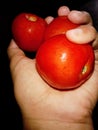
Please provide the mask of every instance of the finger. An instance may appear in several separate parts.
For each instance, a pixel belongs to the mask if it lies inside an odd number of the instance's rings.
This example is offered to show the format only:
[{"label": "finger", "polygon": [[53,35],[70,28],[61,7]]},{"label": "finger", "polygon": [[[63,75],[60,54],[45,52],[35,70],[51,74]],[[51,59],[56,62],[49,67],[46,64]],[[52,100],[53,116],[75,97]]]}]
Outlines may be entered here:
[{"label": "finger", "polygon": [[73,23],[80,24],[92,24],[92,19],[89,13],[85,11],[80,11],[75,10],[71,11],[68,15],[69,20],[73,22]]},{"label": "finger", "polygon": [[71,41],[75,43],[84,44],[84,43],[88,43],[94,40],[96,37],[97,32],[96,31],[94,27],[90,25],[82,25],[78,27],[78,28],[70,30],[66,32],[66,37]]},{"label": "finger", "polygon": [[45,18],[45,20],[47,23],[48,24],[49,24],[53,21],[54,17],[50,16],[49,16]]},{"label": "finger", "polygon": [[[93,51],[95,52],[95,58],[97,66],[98,66],[98,50]],[[98,69],[98,68],[97,67],[97,69]]]},{"label": "finger", "polygon": [[[58,10],[58,16],[64,16],[62,15],[67,16],[68,15],[70,11],[68,7],[66,6],[61,6]],[[49,24],[53,21],[54,17],[50,16],[49,16],[45,18],[45,21]]]},{"label": "finger", "polygon": [[95,40],[92,45],[95,50],[98,50],[98,33],[95,35],[97,35]]},{"label": "finger", "polygon": [[70,9],[66,6],[61,6],[58,10],[58,16],[66,16],[70,13]]},{"label": "finger", "polygon": [[15,66],[16,66],[17,63],[24,57],[25,57],[25,55],[23,51],[18,47],[14,40],[11,40],[10,44],[7,50],[8,56],[10,60],[11,69]]},{"label": "finger", "polygon": [[[64,16],[62,15],[67,16],[68,15],[70,11],[68,7],[66,6],[61,6],[58,10],[58,16]],[[53,21],[54,17],[50,16],[49,16],[45,18],[45,21],[49,24]]]}]

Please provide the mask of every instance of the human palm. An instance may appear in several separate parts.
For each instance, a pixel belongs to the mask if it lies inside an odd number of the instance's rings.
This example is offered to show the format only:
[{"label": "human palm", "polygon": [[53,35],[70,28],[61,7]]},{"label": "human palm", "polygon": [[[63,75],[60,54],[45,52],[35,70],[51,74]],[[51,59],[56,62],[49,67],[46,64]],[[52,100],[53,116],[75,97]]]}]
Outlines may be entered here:
[{"label": "human palm", "polygon": [[[98,90],[98,85],[97,87],[98,81],[97,79],[98,75],[98,64],[96,64],[95,70],[90,79],[83,84],[83,85],[76,89],[68,91],[60,91],[55,89],[51,87],[46,83],[43,80],[39,75],[36,69],[36,61],[34,58],[33,60],[26,57],[22,51],[15,45],[13,46],[15,46],[13,55],[11,56],[15,58],[15,61],[12,62],[11,67],[13,72],[12,75],[14,83],[15,95],[17,101],[22,111],[26,117],[33,119],[61,121],[74,122],[84,122],[84,123],[90,119],[92,112],[97,100]],[[13,40],[11,44],[15,44]]]}]

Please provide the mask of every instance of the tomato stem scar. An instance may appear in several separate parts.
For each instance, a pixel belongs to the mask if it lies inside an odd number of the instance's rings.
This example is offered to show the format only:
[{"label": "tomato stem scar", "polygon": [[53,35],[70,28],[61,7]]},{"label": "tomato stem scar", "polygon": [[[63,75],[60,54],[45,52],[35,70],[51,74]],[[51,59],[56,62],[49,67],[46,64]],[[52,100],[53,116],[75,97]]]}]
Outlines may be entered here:
[{"label": "tomato stem scar", "polygon": [[26,15],[26,18],[30,21],[36,22],[37,21],[37,17],[33,16],[30,16]]},{"label": "tomato stem scar", "polygon": [[87,66],[84,66],[82,70],[82,74],[85,74],[87,71]]}]

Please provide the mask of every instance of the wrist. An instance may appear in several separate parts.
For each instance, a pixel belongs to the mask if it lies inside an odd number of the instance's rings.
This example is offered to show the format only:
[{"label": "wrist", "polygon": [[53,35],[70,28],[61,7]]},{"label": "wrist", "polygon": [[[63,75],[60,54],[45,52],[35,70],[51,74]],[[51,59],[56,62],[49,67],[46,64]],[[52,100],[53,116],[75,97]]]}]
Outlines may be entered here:
[{"label": "wrist", "polygon": [[90,122],[76,123],[70,122],[60,121],[56,121],[42,120],[34,120],[26,119],[26,121],[25,119],[23,123],[24,127],[24,130],[94,130],[92,120],[88,121]]}]

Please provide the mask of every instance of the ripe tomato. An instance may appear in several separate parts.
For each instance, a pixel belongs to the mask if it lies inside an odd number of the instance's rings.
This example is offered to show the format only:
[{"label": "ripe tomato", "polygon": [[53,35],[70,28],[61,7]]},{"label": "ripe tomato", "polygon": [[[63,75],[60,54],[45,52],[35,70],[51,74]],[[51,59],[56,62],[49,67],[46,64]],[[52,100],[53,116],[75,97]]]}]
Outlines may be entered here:
[{"label": "ripe tomato", "polygon": [[47,25],[44,19],[34,14],[30,13],[21,13],[15,17],[12,23],[12,31],[13,37],[20,48],[24,50],[25,51],[37,51],[37,50],[43,41],[44,33]]},{"label": "ripe tomato", "polygon": [[85,81],[88,79],[91,74],[93,70],[94,64],[94,53],[92,47],[88,44],[77,44],[73,43],[68,40],[67,39],[64,34],[59,34],[61,35],[57,35],[45,41],[41,46],[38,51],[36,55],[36,66],[38,71],[41,76],[48,84],[57,89],[61,89],[62,90],[66,89],[70,89],[78,87]]},{"label": "ripe tomato", "polygon": [[54,36],[57,35],[61,34],[65,34],[67,30],[68,32],[69,29],[73,29],[79,26],[78,24],[75,24],[70,21],[67,17],[68,16],[59,16],[55,18],[54,19],[47,27],[45,33],[45,37],[44,38],[45,40],[49,39],[49,38]]}]

